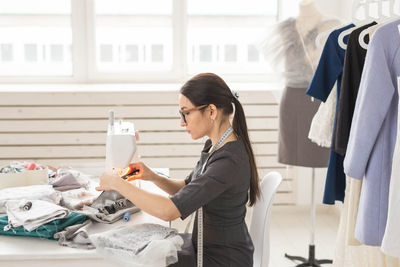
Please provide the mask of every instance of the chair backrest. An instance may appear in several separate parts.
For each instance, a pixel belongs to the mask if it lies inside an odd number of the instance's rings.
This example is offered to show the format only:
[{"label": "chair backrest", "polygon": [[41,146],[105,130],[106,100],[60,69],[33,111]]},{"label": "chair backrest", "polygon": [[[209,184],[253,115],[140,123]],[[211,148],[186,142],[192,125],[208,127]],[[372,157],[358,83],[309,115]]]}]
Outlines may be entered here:
[{"label": "chair backrest", "polygon": [[277,190],[282,180],[282,176],[277,172],[271,172],[265,175],[261,183],[261,197],[258,201],[253,208],[250,226],[250,235],[252,239],[254,247],[253,263],[253,267],[267,267],[269,263],[269,236],[270,216],[272,204],[273,197]]}]

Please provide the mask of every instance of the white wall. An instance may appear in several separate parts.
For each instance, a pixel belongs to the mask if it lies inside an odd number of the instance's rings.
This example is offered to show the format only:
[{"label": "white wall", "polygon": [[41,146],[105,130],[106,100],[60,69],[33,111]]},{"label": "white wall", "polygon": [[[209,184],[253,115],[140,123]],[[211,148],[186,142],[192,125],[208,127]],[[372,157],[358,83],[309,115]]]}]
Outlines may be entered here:
[{"label": "white wall", "polygon": [[315,0],[317,6],[320,11],[328,16],[333,16],[338,18],[344,22],[349,20],[351,16],[351,14],[352,0]]}]

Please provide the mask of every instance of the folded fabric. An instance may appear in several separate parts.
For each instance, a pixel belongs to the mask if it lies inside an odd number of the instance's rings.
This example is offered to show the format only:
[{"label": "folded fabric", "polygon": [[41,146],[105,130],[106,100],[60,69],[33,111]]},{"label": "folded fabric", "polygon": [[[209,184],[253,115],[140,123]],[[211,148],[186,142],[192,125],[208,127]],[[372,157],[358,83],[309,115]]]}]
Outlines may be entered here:
[{"label": "folded fabric", "polygon": [[31,185],[33,186],[16,187],[1,189],[0,192],[0,213],[6,213],[6,209],[5,205],[6,201],[11,200],[25,199],[36,200],[44,200],[55,204],[59,204],[61,199],[61,194],[53,189],[52,185]]},{"label": "folded fabric", "polygon": [[84,205],[90,205],[96,200],[100,193],[101,192],[95,191],[91,191],[87,190],[84,188],[78,188],[80,189],[75,189],[63,192],[61,192],[62,196],[61,205],[71,210],[78,210],[82,209]]},{"label": "folded fabric", "polygon": [[26,236],[44,238],[53,240],[57,240],[54,238],[54,234],[61,231],[67,227],[73,225],[82,223],[86,220],[86,216],[82,214],[71,212],[67,218],[54,220],[44,225],[40,226],[34,231],[29,232],[21,226],[21,227],[12,228],[8,231],[4,231],[4,227],[8,226],[8,217],[7,215],[0,217],[0,235],[19,236]]},{"label": "folded fabric", "polygon": [[71,173],[67,173],[57,178],[50,179],[50,183],[53,187],[56,190],[61,191],[65,191],[73,189],[75,189],[83,187],[78,181],[75,176]]},{"label": "folded fabric", "polygon": [[[17,227],[22,226],[28,231],[32,231],[40,226],[57,219],[67,218],[69,214],[69,210],[65,208],[55,204],[46,201],[38,200],[31,200],[23,199],[21,200],[10,200],[6,202],[7,213],[10,227]],[[25,205],[30,206],[25,210]],[[7,226],[6,228],[3,230],[7,230]]]},{"label": "folded fabric", "polygon": [[58,244],[61,246],[66,246],[74,248],[87,249],[94,249],[95,247],[92,243],[87,232],[87,228],[93,223],[89,220],[86,220],[83,224],[78,224],[66,227],[64,230],[54,234],[54,238],[58,240]]},{"label": "folded fabric", "polygon": [[120,227],[112,230],[92,235],[89,236],[96,248],[96,251],[104,257],[122,264],[130,264],[136,266],[165,266],[177,262],[177,253],[181,248],[183,241],[182,237],[178,235],[177,231],[174,229],[155,224],[139,224],[137,225]]}]

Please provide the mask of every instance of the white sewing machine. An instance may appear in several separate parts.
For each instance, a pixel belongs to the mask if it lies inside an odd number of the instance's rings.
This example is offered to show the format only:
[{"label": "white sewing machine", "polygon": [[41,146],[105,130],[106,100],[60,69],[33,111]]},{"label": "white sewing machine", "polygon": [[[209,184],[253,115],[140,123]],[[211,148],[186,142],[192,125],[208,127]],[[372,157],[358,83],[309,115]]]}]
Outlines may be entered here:
[{"label": "white sewing machine", "polygon": [[136,151],[136,136],[134,127],[134,123],[119,120],[115,122],[114,117],[114,111],[110,110],[109,113],[109,122],[107,134],[106,149],[106,171],[112,172],[113,171],[117,171],[126,168],[132,160],[134,155]]}]

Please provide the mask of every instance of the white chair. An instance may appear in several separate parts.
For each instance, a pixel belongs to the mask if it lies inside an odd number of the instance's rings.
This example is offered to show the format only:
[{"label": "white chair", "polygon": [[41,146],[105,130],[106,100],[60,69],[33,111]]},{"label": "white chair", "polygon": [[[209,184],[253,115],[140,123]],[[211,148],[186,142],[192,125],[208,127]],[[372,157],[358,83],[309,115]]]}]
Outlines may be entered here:
[{"label": "white chair", "polygon": [[267,267],[269,264],[269,254],[270,252],[269,239],[270,217],[273,197],[277,190],[282,180],[281,174],[277,172],[271,172],[265,175],[261,183],[261,197],[258,201],[253,208],[250,226],[250,235],[252,239],[254,247],[253,263],[253,267]]}]

